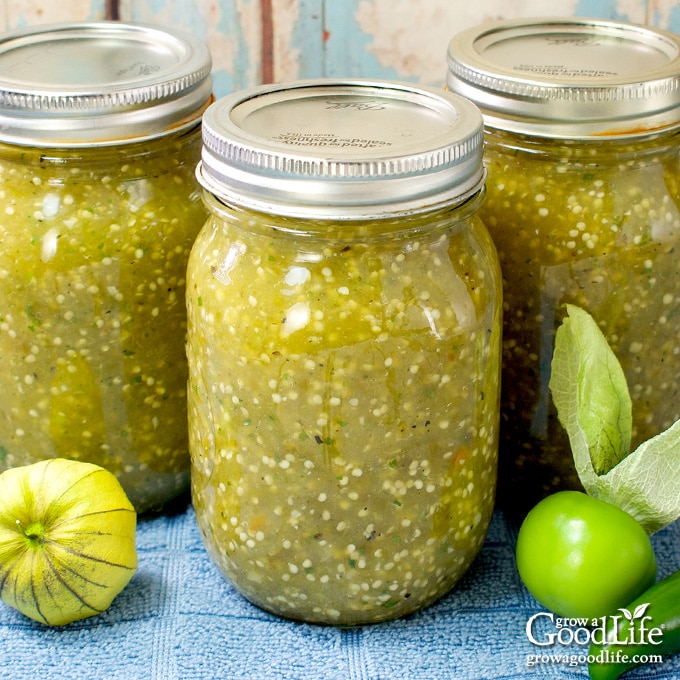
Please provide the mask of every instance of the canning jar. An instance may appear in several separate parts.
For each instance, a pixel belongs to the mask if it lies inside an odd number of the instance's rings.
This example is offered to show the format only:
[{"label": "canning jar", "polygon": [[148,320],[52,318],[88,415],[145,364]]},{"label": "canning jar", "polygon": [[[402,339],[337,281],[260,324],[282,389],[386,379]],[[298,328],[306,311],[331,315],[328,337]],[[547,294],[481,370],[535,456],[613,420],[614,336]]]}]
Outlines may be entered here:
[{"label": "canning jar", "polygon": [[453,38],[449,48],[448,89],[468,96],[482,108],[486,127],[487,198],[480,212],[498,248],[504,283],[504,318],[499,497],[504,507],[522,510],[552,490],[580,487],[566,435],[558,421],[548,388],[555,330],[563,318],[565,302],[581,306],[595,318],[624,369],[633,402],[633,447],[670,426],[680,415],[680,272],[677,259],[680,242],[680,37],[645,27],[606,21],[549,19],[495,22],[472,28]]},{"label": "canning jar", "polygon": [[62,24],[20,31],[0,38],[0,348],[3,366],[0,376],[0,470],[57,456],[93,462],[115,472],[139,513],[158,511],[188,492],[190,468],[186,419],[185,276],[189,250],[207,215],[194,174],[201,150],[200,117],[211,98],[210,55],[202,42],[164,29],[111,22]]},{"label": "canning jar", "polygon": [[198,172],[211,215],[191,251],[187,277],[190,441],[193,504],[209,553],[222,572],[248,600],[281,616],[325,624],[365,624],[401,616],[435,601],[456,583],[482,545],[492,513],[496,477],[500,351],[500,275],[495,249],[477,213],[483,188],[481,115],[472,104],[451,94],[391,83],[320,80],[261,87],[218,100],[205,114],[203,159]]}]

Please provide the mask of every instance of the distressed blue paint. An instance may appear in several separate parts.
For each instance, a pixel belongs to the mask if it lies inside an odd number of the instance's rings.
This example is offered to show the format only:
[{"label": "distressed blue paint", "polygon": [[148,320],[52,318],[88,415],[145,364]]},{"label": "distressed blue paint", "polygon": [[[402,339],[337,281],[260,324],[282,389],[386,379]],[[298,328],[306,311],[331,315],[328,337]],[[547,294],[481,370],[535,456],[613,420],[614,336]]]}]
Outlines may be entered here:
[{"label": "distressed blue paint", "polygon": [[[233,53],[233,73],[220,67],[220,54],[213,54],[213,90],[217,98],[238,89],[256,84],[247,78],[251,71],[250,56],[239,23],[236,2],[222,0],[220,7],[220,20],[218,25],[212,28],[214,33],[224,36],[234,44]],[[142,3],[135,3],[132,8],[132,15],[121,18],[128,20],[145,23],[163,23],[189,32],[207,42],[208,30],[203,15],[197,10],[195,0],[175,0],[171,3],[166,0],[146,0]],[[258,69],[256,65],[254,71],[257,75]]]},{"label": "distressed blue paint", "polygon": [[680,34],[680,5],[677,5],[669,11],[668,20],[666,28],[671,31]]},{"label": "distressed blue paint", "polygon": [[299,16],[295,26],[292,42],[292,48],[299,50],[299,78],[305,78],[325,77],[325,59],[326,47],[324,39],[325,19],[325,0],[299,0]]},{"label": "distressed blue paint", "polygon": [[[213,85],[213,92],[217,98],[232,92],[236,89],[236,73],[241,77],[247,72],[241,69],[247,68],[248,57],[247,52],[240,45],[234,60],[234,72],[228,72],[223,68],[219,67],[220,62],[219,55],[213,53],[213,69],[212,73]],[[235,18],[235,2],[226,3],[221,4],[221,15],[215,31],[221,35],[230,36],[230,40],[236,43],[237,39],[235,35],[237,24]],[[207,40],[207,34],[205,30],[199,35],[203,40]]]},{"label": "distressed blue paint", "polygon": [[25,28],[29,26],[29,22],[27,22],[24,15],[20,14],[13,23],[13,24],[10,30],[17,29]]},{"label": "distressed blue paint", "polygon": [[[212,73],[213,83],[213,93],[218,98],[246,86],[241,84],[248,71],[248,53],[240,43],[234,50],[233,72],[228,72],[219,66],[219,55],[213,53],[213,69]],[[229,36],[230,42],[240,42],[235,30],[238,25],[235,20],[235,10],[234,3],[223,3],[221,16],[217,28],[218,34]],[[207,35],[203,34],[203,40]]]},{"label": "distressed blue paint", "polygon": [[[166,6],[165,0],[144,0],[144,12],[148,14],[151,13],[159,14],[163,11]],[[134,2],[133,5],[134,8]]]},{"label": "distressed blue paint", "polygon": [[191,33],[200,37],[205,36],[206,28],[202,16],[196,9],[194,0],[175,0],[171,2],[164,0],[145,0],[143,4],[132,3],[132,20],[140,22],[151,22],[156,23],[161,19],[165,24]]},{"label": "distressed blue paint", "polygon": [[[297,51],[298,73],[300,78],[329,77],[369,77],[383,79],[404,79],[395,68],[382,65],[369,49],[375,37],[363,31],[356,18],[359,5],[372,0],[297,0],[298,15],[291,40],[291,48]],[[205,39],[210,33],[214,51],[219,50],[217,36],[230,43],[233,59],[229,64],[225,56],[215,52],[214,89],[218,96],[259,83],[261,68],[261,53],[257,44],[258,26],[243,26],[245,16],[259,16],[261,0],[212,0],[220,9],[219,25],[206,26],[206,3],[199,0],[129,0],[121,3],[121,9],[128,14],[120,19],[150,23],[159,21],[183,28]],[[680,0],[638,0],[633,4],[618,0],[576,0],[572,8],[572,0],[546,0],[544,14],[587,16],[653,24],[680,33]],[[24,0],[20,1],[0,0],[0,15],[4,15],[8,29],[26,26],[35,21],[38,6],[47,6],[54,0]],[[106,0],[90,0],[86,17],[69,17],[70,0],[62,0],[64,20],[101,19],[105,14]],[[479,3],[479,21],[486,19],[483,3]],[[279,11],[291,11],[285,2]],[[505,14],[511,18],[514,12],[510,8]],[[412,0],[415,12],[419,0]],[[274,31],[278,30],[274,16]],[[663,3],[663,12],[657,8]],[[273,2],[274,11],[279,3]]]},{"label": "distressed blue paint", "polygon": [[382,66],[375,57],[368,49],[373,39],[371,35],[364,33],[356,21],[356,13],[359,0],[347,0],[343,3],[336,0],[326,0],[326,28],[329,33],[325,54],[326,58],[325,71],[329,77],[366,77],[380,79],[399,79],[399,75],[395,69]]},{"label": "distressed blue paint", "polygon": [[[223,87],[222,83],[217,83],[215,91],[217,95],[253,86],[259,84],[259,76],[260,70],[259,53],[252,58],[238,12],[236,1],[227,2],[221,0],[220,9],[221,7],[220,34],[227,36],[234,46],[233,51],[234,56],[232,73],[224,73],[224,85],[227,89],[223,93],[219,88]],[[246,0],[243,5],[260,5],[259,0]],[[258,61],[253,62],[253,58]]]},{"label": "distressed blue paint", "polygon": [[217,69],[212,71],[213,85],[213,91],[216,98],[219,98],[234,91],[234,76],[222,69],[218,70]]},{"label": "distressed blue paint", "polygon": [[[574,11],[574,16],[589,17],[622,21],[636,21],[632,18],[627,14],[619,11],[617,0],[579,0]],[[645,4],[645,0],[640,0],[640,4],[643,9]],[[644,16],[644,9],[641,14]]]},{"label": "distressed blue paint", "polygon": [[[0,23],[4,23],[9,31],[26,28],[35,23],[35,21],[29,21],[21,9],[24,5],[19,5],[19,10],[16,14],[16,8],[8,8],[9,0],[0,0],[0,14],[4,15],[5,21]],[[86,16],[74,16],[75,13],[66,9],[62,20],[60,21],[97,21],[102,20],[106,13],[106,0],[90,0],[90,7]]]}]

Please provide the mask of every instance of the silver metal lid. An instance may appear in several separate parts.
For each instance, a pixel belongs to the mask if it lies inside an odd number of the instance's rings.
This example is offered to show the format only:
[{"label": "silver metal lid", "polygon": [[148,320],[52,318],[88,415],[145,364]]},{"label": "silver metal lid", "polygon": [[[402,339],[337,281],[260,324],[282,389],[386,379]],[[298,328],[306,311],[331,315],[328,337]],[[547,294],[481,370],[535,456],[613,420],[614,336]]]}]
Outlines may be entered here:
[{"label": "silver metal lid", "polygon": [[460,202],[481,189],[484,178],[482,162],[482,116],[471,102],[447,92],[405,84],[360,80],[340,81],[320,79],[259,87],[224,97],[210,106],[203,118],[203,156],[197,174],[204,188],[224,201],[260,211],[298,217],[341,219],[376,218],[429,210]]},{"label": "silver metal lid", "polygon": [[95,22],[78,24],[58,24],[36,27],[0,36],[0,141],[14,144],[56,147],[116,143],[153,137],[197,123],[211,96],[211,58],[207,46],[194,37],[163,28],[117,22]]},{"label": "silver metal lid", "polygon": [[449,46],[447,88],[471,99],[481,108],[487,125],[504,130],[550,137],[579,138],[600,135],[623,136],[649,134],[680,125],[680,37],[671,33],[633,24],[587,19],[540,18],[486,23],[462,32],[452,39]]}]

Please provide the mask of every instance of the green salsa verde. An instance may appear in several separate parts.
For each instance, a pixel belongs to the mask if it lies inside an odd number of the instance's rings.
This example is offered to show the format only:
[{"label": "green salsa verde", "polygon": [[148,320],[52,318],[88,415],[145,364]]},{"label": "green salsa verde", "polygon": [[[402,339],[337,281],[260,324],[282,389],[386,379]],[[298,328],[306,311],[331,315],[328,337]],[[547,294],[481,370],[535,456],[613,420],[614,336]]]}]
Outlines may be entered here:
[{"label": "green salsa verde", "polygon": [[237,93],[213,104],[204,116],[204,147],[198,174],[210,216],[192,248],[187,271],[189,440],[192,463],[192,499],[206,548],[223,575],[250,601],[277,615],[321,624],[362,625],[400,617],[436,601],[458,582],[482,546],[493,512],[497,474],[501,333],[501,283],[497,252],[477,213],[483,196],[482,119],[467,100],[426,88],[358,81],[300,81]]},{"label": "green salsa verde", "polygon": [[157,510],[189,489],[189,468],[186,420],[186,365],[184,347],[186,320],[184,300],[186,264],[191,245],[207,215],[193,174],[200,152],[200,131],[196,129],[149,142],[67,152],[0,146],[0,337],[4,367],[0,375],[0,470],[56,456],[84,460],[102,465],[117,475],[134,505],[141,512]]},{"label": "green salsa verde", "polygon": [[497,247],[503,274],[504,310],[499,496],[503,508],[523,514],[541,498],[560,488],[580,488],[567,435],[558,421],[549,388],[555,334],[569,302],[586,310],[597,322],[623,368],[632,398],[633,448],[671,426],[680,416],[680,270],[677,263],[680,240],[680,88],[680,36],[648,26],[590,18],[544,18],[488,21],[452,36],[447,56],[447,88],[476,102],[484,115],[487,196],[480,212]]},{"label": "green salsa verde", "polygon": [[190,248],[207,215],[194,172],[201,154],[201,115],[212,100],[211,57],[206,45],[189,34],[150,26],[107,21],[30,27],[4,35],[0,45],[0,350],[4,366],[0,374],[0,471],[55,457],[88,461],[114,472],[139,514],[156,513],[188,501],[190,465],[186,419],[185,295],[186,267]]},{"label": "green salsa verde", "polygon": [[[193,501],[206,544],[217,565],[249,600],[284,616],[322,623],[353,624],[374,622],[406,614],[439,598],[460,578],[482,545],[493,509],[497,456],[500,332],[499,275],[488,234],[476,217],[460,222],[453,212],[383,224],[377,237],[363,237],[375,224],[294,224],[210,202],[214,213],[192,249],[187,284],[189,319],[189,403]],[[309,230],[292,237],[288,229]]]},{"label": "green salsa verde", "polygon": [[486,161],[488,171],[487,198],[480,212],[497,246],[504,279],[504,311],[501,463],[505,505],[524,505],[562,487],[580,488],[565,432],[558,421],[548,389],[554,334],[564,315],[564,304],[569,302],[587,309],[602,329],[625,372],[633,403],[633,447],[671,426],[680,416],[680,279],[678,272],[678,248],[680,244],[680,162],[677,132],[649,141],[594,140],[589,142],[539,141],[491,130],[487,134]]}]

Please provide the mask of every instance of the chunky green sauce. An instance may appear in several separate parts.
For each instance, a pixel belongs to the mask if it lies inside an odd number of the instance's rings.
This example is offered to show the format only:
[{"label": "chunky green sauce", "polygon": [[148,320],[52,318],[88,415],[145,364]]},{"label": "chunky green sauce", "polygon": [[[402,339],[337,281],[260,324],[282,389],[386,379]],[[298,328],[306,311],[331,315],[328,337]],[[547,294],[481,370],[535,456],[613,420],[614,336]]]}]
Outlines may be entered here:
[{"label": "chunky green sauce", "polygon": [[568,301],[588,310],[601,327],[623,367],[633,399],[633,447],[670,426],[680,415],[680,278],[677,259],[680,242],[680,165],[675,134],[638,142],[605,140],[577,143],[531,141],[499,133],[490,133],[486,153],[488,172],[487,199],[480,213],[498,248],[504,279],[504,314],[501,460],[503,497],[508,505],[526,507],[554,489],[578,486],[568,442],[555,414],[548,388],[554,333],[564,314],[563,304]]},{"label": "chunky green sauce", "polygon": [[189,249],[206,216],[193,174],[200,151],[200,134],[196,131],[148,142],[66,152],[0,146],[0,343],[4,368],[0,373],[0,470],[56,456],[86,460],[105,466],[118,476],[138,511],[157,510],[189,487],[189,462],[186,425],[185,306],[185,272]]},{"label": "chunky green sauce", "polygon": [[[296,224],[227,208],[213,201],[214,214],[197,240],[189,262],[188,283],[190,392],[189,401],[193,501],[208,548],[221,570],[247,598],[266,609],[288,617],[317,622],[343,624],[369,623],[402,615],[434,601],[453,586],[481,547],[492,512],[496,475],[500,337],[499,274],[494,250],[486,231],[474,217],[450,230],[411,217],[412,232],[389,235],[400,223],[380,224],[383,234],[371,235],[371,224]],[[280,230],[292,227],[317,233],[289,235]],[[452,224],[454,213],[433,218]]]}]

